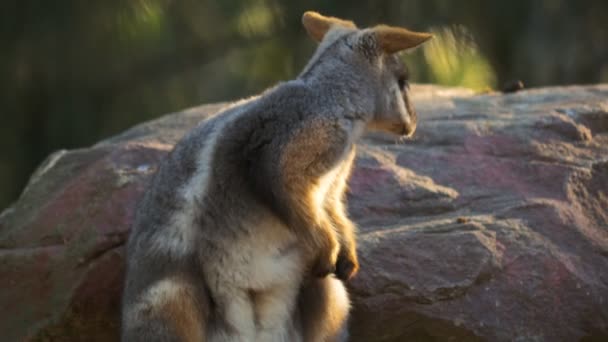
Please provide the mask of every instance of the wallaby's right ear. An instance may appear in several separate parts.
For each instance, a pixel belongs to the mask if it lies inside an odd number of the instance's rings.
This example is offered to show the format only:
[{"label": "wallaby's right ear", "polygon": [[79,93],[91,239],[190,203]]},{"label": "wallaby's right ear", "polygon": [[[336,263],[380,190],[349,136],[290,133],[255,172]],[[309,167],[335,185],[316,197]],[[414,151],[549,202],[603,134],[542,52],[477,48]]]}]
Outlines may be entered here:
[{"label": "wallaby's right ear", "polygon": [[410,31],[404,28],[380,25],[372,29],[376,36],[379,46],[383,52],[391,54],[400,51],[409,49],[417,46],[432,38],[432,34],[419,32]]},{"label": "wallaby's right ear", "polygon": [[333,25],[338,25],[347,28],[356,28],[355,24],[351,21],[349,21],[333,17],[327,17],[313,11],[308,11],[303,14],[302,19],[302,23],[310,37],[314,39],[316,42],[320,42]]}]

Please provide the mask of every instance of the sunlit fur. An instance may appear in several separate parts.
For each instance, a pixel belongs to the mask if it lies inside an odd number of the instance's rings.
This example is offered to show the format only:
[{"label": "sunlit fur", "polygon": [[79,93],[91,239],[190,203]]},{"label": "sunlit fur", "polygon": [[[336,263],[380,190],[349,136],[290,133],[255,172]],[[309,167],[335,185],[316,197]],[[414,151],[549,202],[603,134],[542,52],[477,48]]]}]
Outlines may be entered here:
[{"label": "sunlit fur", "polygon": [[310,35],[322,40],[314,56],[298,77],[268,90],[259,96],[238,102],[201,123],[184,137],[161,164],[139,206],[127,248],[127,273],[123,301],[123,341],[336,341],[347,339],[348,295],[343,283],[354,275],[359,268],[356,251],[355,226],[347,217],[344,201],[344,194],[355,156],[355,145],[366,129],[378,129],[400,135],[411,135],[415,129],[416,119],[404,86],[405,69],[397,57],[382,50],[384,46],[396,47],[405,43],[382,41],[378,39],[406,39],[409,31],[392,30],[385,38],[374,29],[359,30],[350,22],[308,13],[303,21]]}]

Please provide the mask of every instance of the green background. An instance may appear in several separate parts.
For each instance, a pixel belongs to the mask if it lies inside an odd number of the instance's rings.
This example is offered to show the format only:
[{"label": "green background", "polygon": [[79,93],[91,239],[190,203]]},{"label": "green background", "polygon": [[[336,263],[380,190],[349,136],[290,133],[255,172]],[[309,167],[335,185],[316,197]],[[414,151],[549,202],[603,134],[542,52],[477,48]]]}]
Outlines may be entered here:
[{"label": "green background", "polygon": [[435,32],[436,39],[403,57],[410,66],[413,81],[464,86],[481,91],[498,88],[512,80],[523,80],[527,87],[551,85],[608,82],[608,1],[506,0],[312,1],[216,0],[109,0],[3,1],[0,7],[0,210],[15,200],[34,168],[51,152],[58,149],[84,147],[142,121],[198,104],[234,99],[256,93],[278,81],[295,77],[315,48],[301,27],[300,16],[306,10],[313,9],[329,15],[352,19],[360,26],[384,23]]}]

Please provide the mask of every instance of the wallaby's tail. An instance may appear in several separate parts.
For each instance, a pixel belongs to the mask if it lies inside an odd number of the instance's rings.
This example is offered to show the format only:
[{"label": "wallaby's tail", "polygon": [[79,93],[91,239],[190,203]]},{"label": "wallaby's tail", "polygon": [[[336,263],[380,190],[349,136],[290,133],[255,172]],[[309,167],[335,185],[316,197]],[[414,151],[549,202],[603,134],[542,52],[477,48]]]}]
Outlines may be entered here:
[{"label": "wallaby's tail", "polygon": [[140,341],[151,342],[155,341],[194,342],[206,341],[210,305],[206,288],[190,277],[172,276],[153,283],[134,300],[123,309],[122,342]]},{"label": "wallaby's tail", "polygon": [[303,284],[299,297],[298,310],[302,326],[303,338],[304,342],[314,342],[318,341],[331,342],[342,342],[348,339],[347,325],[348,315],[350,305],[347,292],[343,283],[332,276],[322,278],[313,278]]}]

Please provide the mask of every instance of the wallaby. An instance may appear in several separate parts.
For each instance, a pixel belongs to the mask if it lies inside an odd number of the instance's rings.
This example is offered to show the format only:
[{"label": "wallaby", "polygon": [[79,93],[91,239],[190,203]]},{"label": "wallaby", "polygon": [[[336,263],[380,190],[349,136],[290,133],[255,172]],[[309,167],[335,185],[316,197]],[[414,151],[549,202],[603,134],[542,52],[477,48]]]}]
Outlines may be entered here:
[{"label": "wallaby", "polygon": [[130,341],[334,341],[347,339],[346,323],[350,304],[344,283],[358,271],[354,225],[347,217],[343,198],[355,155],[355,144],[367,128],[409,136],[416,128],[416,115],[408,96],[407,70],[395,53],[417,46],[430,38],[429,34],[388,26],[358,29],[353,22],[306,12],[301,20],[309,35],[320,44],[311,60],[295,80],[282,83],[257,96],[237,103],[202,122],[182,139],[162,163],[140,202],[127,247],[127,270],[122,313],[122,340]]}]

